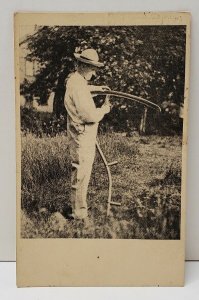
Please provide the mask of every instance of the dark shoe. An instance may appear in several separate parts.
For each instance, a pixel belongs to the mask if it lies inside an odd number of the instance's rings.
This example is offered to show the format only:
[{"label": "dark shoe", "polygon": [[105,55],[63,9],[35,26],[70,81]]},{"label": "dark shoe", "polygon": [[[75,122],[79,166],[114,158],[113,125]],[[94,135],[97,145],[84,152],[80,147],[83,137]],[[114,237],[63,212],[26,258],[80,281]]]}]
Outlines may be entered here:
[{"label": "dark shoe", "polygon": [[69,206],[68,206],[64,208],[62,212],[62,215],[67,219],[73,219],[72,212],[72,208]]}]

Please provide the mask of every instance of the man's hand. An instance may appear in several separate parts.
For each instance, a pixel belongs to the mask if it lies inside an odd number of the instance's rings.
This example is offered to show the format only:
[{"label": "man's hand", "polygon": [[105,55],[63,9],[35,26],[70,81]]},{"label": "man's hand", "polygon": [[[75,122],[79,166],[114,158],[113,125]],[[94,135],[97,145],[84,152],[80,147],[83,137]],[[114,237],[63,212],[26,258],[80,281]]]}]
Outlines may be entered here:
[{"label": "man's hand", "polygon": [[106,91],[110,90],[111,89],[107,86],[99,86],[99,91],[103,91],[101,92]]},{"label": "man's hand", "polygon": [[110,95],[107,95],[105,99],[104,104],[107,105],[111,106],[110,99]]},{"label": "man's hand", "polygon": [[92,91],[94,95],[96,91],[96,96],[98,91],[99,92],[109,91],[111,89],[107,86],[102,86],[88,85],[88,86],[90,90],[91,93]]},{"label": "man's hand", "polygon": [[104,103],[103,106],[102,106],[105,112],[105,114],[109,113],[111,108],[110,97],[111,96],[107,95]]}]

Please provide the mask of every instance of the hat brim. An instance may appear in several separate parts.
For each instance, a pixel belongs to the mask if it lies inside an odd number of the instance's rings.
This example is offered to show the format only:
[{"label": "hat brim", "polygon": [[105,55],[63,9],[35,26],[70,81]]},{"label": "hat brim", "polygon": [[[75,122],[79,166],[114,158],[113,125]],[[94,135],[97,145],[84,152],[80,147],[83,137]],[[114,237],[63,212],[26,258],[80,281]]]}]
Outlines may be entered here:
[{"label": "hat brim", "polygon": [[74,53],[75,58],[80,61],[86,64],[92,65],[96,67],[103,67],[104,65],[103,63],[96,61],[94,61],[82,58],[80,54]]}]

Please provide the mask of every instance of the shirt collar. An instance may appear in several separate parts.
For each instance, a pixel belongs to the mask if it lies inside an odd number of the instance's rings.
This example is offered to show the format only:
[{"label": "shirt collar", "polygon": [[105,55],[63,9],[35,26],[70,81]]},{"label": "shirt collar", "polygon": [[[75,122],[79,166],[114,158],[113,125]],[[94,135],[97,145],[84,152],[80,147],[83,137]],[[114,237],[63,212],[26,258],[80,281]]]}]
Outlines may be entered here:
[{"label": "shirt collar", "polygon": [[83,77],[85,76],[81,75],[78,71],[75,72],[76,74],[77,75],[87,83],[87,80]]}]

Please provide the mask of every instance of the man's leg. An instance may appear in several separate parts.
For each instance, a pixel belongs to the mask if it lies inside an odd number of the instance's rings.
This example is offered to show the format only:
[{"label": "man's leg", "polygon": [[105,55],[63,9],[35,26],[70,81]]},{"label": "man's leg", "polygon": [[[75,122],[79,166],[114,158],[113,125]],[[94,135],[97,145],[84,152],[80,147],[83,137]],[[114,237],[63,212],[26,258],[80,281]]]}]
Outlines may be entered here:
[{"label": "man's leg", "polygon": [[70,140],[70,152],[72,160],[71,188],[71,199],[72,209],[74,217],[82,219],[86,218],[88,213],[87,210],[87,194],[88,186],[91,174],[95,153],[96,128],[96,126],[89,126],[85,132],[78,134]]},{"label": "man's leg", "polygon": [[96,138],[98,126],[98,122],[94,124],[85,126],[84,139],[84,150],[83,148],[84,154],[83,153],[84,161],[84,166],[85,174],[84,181],[82,187],[82,194],[84,199],[87,199],[87,195],[88,187],[92,171],[93,164],[95,156],[96,146]]},{"label": "man's leg", "polygon": [[73,162],[72,165],[71,184],[71,196],[72,212],[74,217],[76,218],[83,219],[87,217],[87,203],[85,195],[83,191],[84,191],[84,184],[85,178],[86,176],[84,171],[83,164],[80,162],[77,164]]},{"label": "man's leg", "polygon": [[90,148],[88,153],[87,151],[87,156],[84,164],[85,166],[84,171],[85,169],[85,175],[84,180],[82,186],[82,196],[84,200],[85,198],[87,203],[87,195],[89,183],[92,171],[93,164],[95,156],[95,145],[92,147],[93,149]]}]

